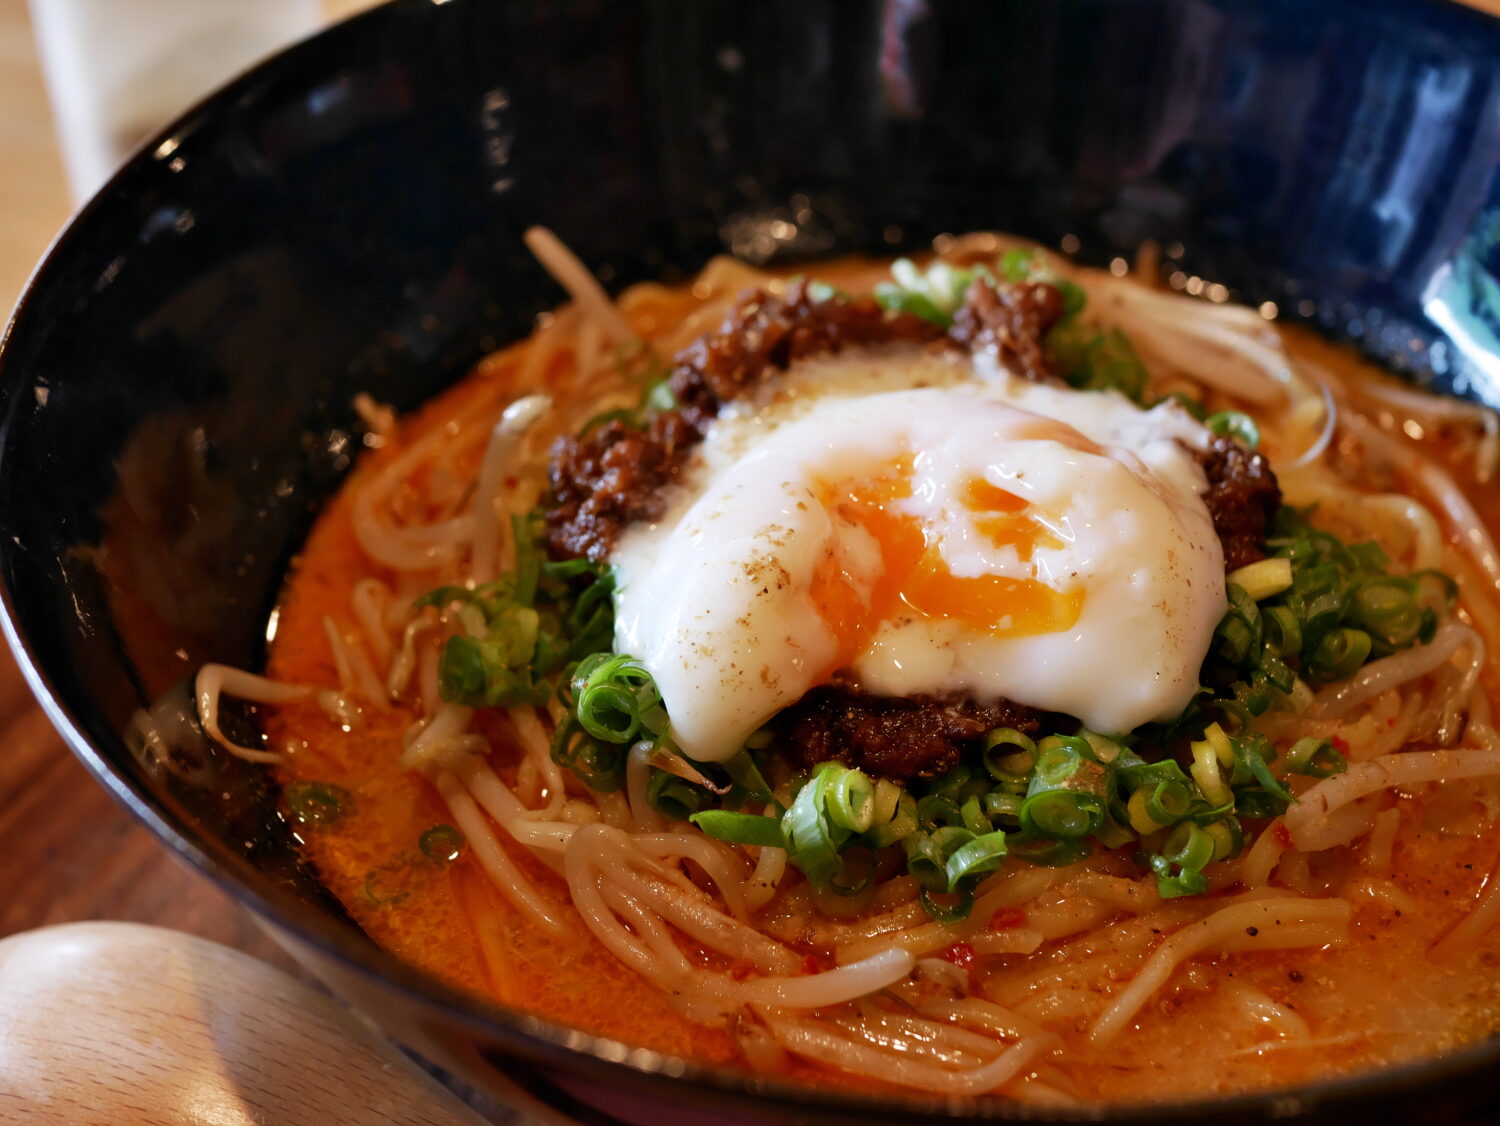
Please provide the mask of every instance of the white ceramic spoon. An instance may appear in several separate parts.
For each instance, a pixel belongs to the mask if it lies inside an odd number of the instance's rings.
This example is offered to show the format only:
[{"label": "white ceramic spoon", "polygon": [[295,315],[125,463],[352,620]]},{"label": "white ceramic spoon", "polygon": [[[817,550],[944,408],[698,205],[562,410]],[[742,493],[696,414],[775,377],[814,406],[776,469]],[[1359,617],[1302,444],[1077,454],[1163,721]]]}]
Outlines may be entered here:
[{"label": "white ceramic spoon", "polygon": [[483,1126],[481,1119],[343,1006],[274,968],[239,952],[174,931],[126,923],[94,922],[44,928],[0,940],[0,1124],[39,1126]]}]

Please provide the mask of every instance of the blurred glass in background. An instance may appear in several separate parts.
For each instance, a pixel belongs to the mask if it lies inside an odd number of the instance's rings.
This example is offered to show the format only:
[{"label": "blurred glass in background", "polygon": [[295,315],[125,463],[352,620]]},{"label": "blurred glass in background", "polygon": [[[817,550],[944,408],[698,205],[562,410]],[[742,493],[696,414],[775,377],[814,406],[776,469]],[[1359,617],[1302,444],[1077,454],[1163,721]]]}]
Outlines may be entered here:
[{"label": "blurred glass in background", "polygon": [[31,16],[74,202],[86,200],[143,139],[201,97],[283,45],[313,32],[325,21],[325,5],[318,0],[29,0]]}]

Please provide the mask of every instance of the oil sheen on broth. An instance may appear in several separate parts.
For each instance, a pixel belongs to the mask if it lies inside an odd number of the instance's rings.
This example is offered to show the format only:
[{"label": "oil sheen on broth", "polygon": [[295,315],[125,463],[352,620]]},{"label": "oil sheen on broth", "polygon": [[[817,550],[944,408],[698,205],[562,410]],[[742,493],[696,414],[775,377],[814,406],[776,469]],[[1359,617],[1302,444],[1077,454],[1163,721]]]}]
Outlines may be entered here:
[{"label": "oil sheen on broth", "polygon": [[[267,677],[316,691],[263,710],[269,749],[319,874],[376,942],[455,986],[578,1028],[698,1061],[835,1082],[1055,1103],[1176,1099],[1298,1083],[1445,1051],[1493,1030],[1498,996],[1489,877],[1496,864],[1500,745],[1490,725],[1497,602],[1484,480],[1496,463],[1494,420],[1476,409],[1419,396],[1341,350],[1255,313],[1076,268],[987,235],[941,246],[935,269],[847,260],[812,269],[820,288],[717,260],[688,287],[635,286],[612,305],[573,278],[576,301],[397,426],[369,406],[371,450],[320,518],[287,583]],[[604,411],[625,411],[614,447],[663,432],[650,418],[668,408],[686,416],[671,471],[644,515],[621,520],[593,550],[618,583],[606,645],[645,664],[598,673],[648,705],[620,747],[581,730],[553,756],[553,728],[577,724],[575,687],[552,699],[502,651],[538,636],[503,578],[559,544],[582,525],[510,523],[546,499],[549,447]],[[689,363],[715,390],[710,410],[657,378],[757,290],[801,337],[742,387],[729,388],[702,347]],[[1256,443],[1290,511],[1249,564],[1205,497],[1226,455],[1247,474]],[[541,631],[601,567],[584,552],[543,579]],[[818,301],[859,302],[879,284],[888,311],[819,327],[796,319]],[[1037,284],[1054,320],[1028,342],[1025,307],[975,308]],[[1314,548],[1344,610],[1309,609]],[[867,731],[894,732],[910,754],[886,757]],[[801,761],[805,747],[831,748],[843,762]],[[749,753],[771,794],[737,773]],[[742,841],[770,832],[785,850]]]}]

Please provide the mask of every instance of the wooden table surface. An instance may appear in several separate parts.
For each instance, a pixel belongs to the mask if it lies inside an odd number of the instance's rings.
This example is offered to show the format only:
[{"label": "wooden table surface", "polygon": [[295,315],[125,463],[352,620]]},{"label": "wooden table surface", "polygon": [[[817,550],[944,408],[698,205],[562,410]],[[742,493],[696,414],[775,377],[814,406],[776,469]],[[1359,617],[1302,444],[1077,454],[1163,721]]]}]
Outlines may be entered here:
[{"label": "wooden table surface", "polygon": [[[26,687],[7,649],[0,645],[0,937],[39,926],[75,920],[116,919],[170,926],[256,954],[284,966],[292,965],[245,912],[205,880],[168,855],[87,773],[66,749]],[[26,0],[0,0],[0,255],[0,316],[8,315],[33,266],[72,210],[28,19]],[[324,10],[334,19],[370,5],[368,0],[325,0]]]}]

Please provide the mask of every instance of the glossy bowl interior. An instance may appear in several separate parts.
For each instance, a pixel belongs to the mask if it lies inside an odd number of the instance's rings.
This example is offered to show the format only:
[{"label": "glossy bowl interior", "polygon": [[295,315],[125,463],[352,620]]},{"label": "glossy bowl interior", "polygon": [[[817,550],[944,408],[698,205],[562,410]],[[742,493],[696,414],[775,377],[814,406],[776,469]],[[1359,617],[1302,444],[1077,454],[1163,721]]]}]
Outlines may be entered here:
[{"label": "glossy bowl interior", "polygon": [[[1216,3],[1205,0],[888,0],[704,5],[692,0],[401,0],[284,53],[215,95],[148,144],[73,222],[36,273],[0,349],[0,562],[10,638],[54,721],[91,770],[172,848],[254,909],[294,950],[395,1036],[481,1088],[524,1089],[586,1121],[897,1121],[1017,1113],[1014,1107],[802,1091],[640,1052],[462,997],[398,963],[364,938],[298,859],[264,773],[203,745],[183,685],[205,659],[253,667],[261,660],[284,567],[362,442],[349,399],[360,389],[407,409],[460,376],[485,351],[518,338],[562,295],[524,251],[518,236],[531,223],[551,225],[614,288],[642,279],[680,277],[726,249],[759,261],[918,248],[943,231],[1009,229],[1102,263],[1155,239],[1168,272],[1225,283],[1239,300],[1271,303],[1440,388],[1500,402],[1495,270],[1500,254],[1500,28],[1470,10],[1424,0]],[[1107,1114],[1114,1119],[1238,1121],[1307,1114],[1321,1121],[1495,1121],[1500,1099],[1486,1073],[1500,1052],[1482,1044],[1457,1057],[1311,1090]],[[163,740],[149,745],[138,736],[142,708]]]}]

